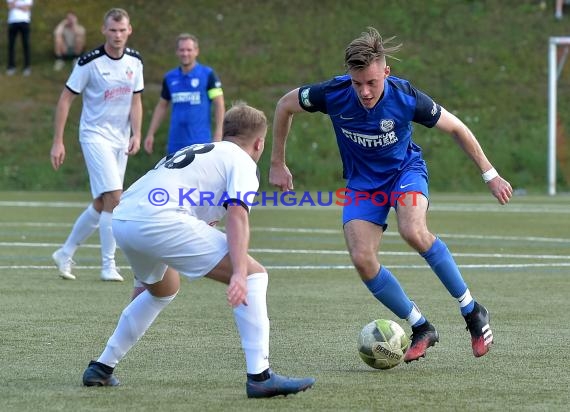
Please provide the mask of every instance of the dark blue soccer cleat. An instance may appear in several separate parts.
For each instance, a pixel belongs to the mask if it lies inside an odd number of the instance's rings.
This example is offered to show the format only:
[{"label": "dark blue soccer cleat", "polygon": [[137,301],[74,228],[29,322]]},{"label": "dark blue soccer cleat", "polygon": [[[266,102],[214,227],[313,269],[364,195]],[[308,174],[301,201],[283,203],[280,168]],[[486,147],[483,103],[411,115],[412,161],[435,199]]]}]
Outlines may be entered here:
[{"label": "dark blue soccer cleat", "polygon": [[313,386],[316,380],[313,378],[292,378],[283,376],[276,374],[271,370],[269,370],[270,378],[264,381],[258,382],[248,377],[246,385],[246,390],[248,398],[267,398],[282,395],[286,396],[290,394],[294,394],[307,389]]},{"label": "dark blue soccer cleat", "polygon": [[95,361],[91,361],[88,366],[84,372],[83,377],[83,384],[86,386],[117,386],[120,384],[118,379],[114,375],[113,373],[105,370],[106,369],[112,369],[109,367],[101,363]]}]

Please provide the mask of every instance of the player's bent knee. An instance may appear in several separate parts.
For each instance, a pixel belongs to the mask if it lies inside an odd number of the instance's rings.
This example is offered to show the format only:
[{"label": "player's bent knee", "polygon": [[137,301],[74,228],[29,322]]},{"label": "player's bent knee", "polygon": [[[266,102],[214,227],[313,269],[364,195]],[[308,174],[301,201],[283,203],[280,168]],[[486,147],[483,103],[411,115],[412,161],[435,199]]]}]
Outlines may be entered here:
[{"label": "player's bent knee", "polygon": [[153,296],[158,297],[167,297],[172,295],[175,296],[178,292],[180,288],[180,278],[178,272],[169,267],[166,271],[161,281],[153,284],[146,284],[145,287]]}]

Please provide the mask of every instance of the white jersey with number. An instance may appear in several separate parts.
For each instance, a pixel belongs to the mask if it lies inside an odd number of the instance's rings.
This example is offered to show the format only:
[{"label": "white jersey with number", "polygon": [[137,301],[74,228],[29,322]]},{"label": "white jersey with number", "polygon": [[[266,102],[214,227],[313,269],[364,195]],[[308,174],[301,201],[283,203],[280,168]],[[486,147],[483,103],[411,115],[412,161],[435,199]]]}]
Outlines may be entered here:
[{"label": "white jersey with number", "polygon": [[215,225],[225,215],[227,203],[234,204],[236,200],[249,210],[259,186],[256,163],[246,152],[237,145],[228,141],[198,144],[181,149],[171,156],[167,156],[123,193],[119,204],[114,210],[113,219],[152,222],[166,222],[186,219],[193,216],[211,225]]},{"label": "white jersey with number", "polygon": [[131,133],[130,115],[133,94],[142,92],[144,88],[142,59],[137,51],[127,48],[121,58],[115,59],[105,53],[104,45],[83,55],[75,66],[66,84],[67,88],[74,93],[83,95],[83,105],[80,123],[80,142],[85,143],[99,143],[110,144],[114,147],[121,148],[127,147]]}]

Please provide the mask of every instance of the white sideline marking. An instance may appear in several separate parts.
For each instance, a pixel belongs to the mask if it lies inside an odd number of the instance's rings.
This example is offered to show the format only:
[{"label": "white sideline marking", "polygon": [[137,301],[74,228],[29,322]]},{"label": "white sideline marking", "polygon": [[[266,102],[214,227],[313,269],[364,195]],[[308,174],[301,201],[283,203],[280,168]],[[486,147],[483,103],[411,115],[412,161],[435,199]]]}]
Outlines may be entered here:
[{"label": "white sideline marking", "polygon": [[[570,262],[561,262],[559,263],[546,263],[514,264],[477,264],[457,265],[462,269],[500,269],[533,268],[547,268],[570,267]],[[353,265],[263,265],[270,270],[354,270]],[[57,273],[55,265],[7,265],[0,266],[0,270],[52,270]],[[429,269],[428,265],[390,265],[390,269]],[[86,270],[100,270],[100,266],[77,266],[73,269]],[[130,270],[129,266],[118,266],[119,269]]]},{"label": "white sideline marking", "polygon": [[[556,238],[529,236],[520,237],[516,236],[483,235],[455,234],[437,233],[441,238],[460,239],[492,240],[503,241],[539,242],[552,243],[570,243],[570,238]],[[254,232],[289,233],[327,234],[337,234],[342,235],[342,229],[330,229],[290,228],[268,227],[252,227],[249,231]],[[35,222],[0,222],[0,227],[60,227],[65,228],[72,227],[73,223],[36,222]],[[390,237],[399,237],[398,232],[385,232],[383,236]]]},{"label": "white sideline marking", "polygon": [[[570,256],[558,255],[539,255],[517,254],[478,253],[453,253],[453,256],[468,257],[504,258],[542,259],[555,259],[570,260]],[[270,253],[281,254],[285,253],[300,254],[322,254],[347,255],[348,251],[328,250],[318,250],[296,249],[250,249],[251,252],[258,253]],[[399,256],[418,256],[418,252],[380,251],[380,255]]]},{"label": "white sideline marking", "polygon": [[[570,214],[570,208],[562,204],[511,204],[503,206],[494,203],[493,197],[489,197],[489,203],[460,203],[434,204],[430,205],[430,211],[441,212],[480,212],[489,213],[493,212],[498,213],[551,213]],[[0,207],[33,207],[44,208],[48,207],[55,208],[85,208],[92,201],[86,200],[85,202],[59,201],[0,201]],[[255,211],[272,210],[287,211],[310,210],[318,211],[329,210],[337,212],[343,207],[338,205],[324,206],[286,206],[282,205],[274,206],[270,205],[266,206],[259,206],[255,207]],[[316,200],[316,193],[312,198]]]},{"label": "white sideline marking", "polygon": [[[559,263],[541,263],[519,264],[473,264],[457,265],[461,269],[500,269],[523,268],[547,268],[570,267],[570,262],[561,262]],[[272,270],[355,270],[352,265],[302,265],[277,265],[273,266],[267,265],[263,266]],[[390,265],[390,269],[424,269],[428,270],[430,268],[426,265]]]},{"label": "white sideline marking", "polygon": [[[521,254],[476,253],[460,253],[453,253],[454,256],[462,257],[491,258],[537,259],[550,260],[570,260],[570,255],[543,255]],[[334,255],[348,255],[347,250],[324,250],[302,249],[282,249],[260,248],[251,248],[248,252],[255,253],[282,254],[311,254]],[[20,242],[0,242],[0,246],[11,247],[46,247],[57,248],[62,245],[55,243],[42,243]],[[418,252],[381,251],[380,254],[386,256],[418,256]],[[85,244],[80,247],[93,248],[100,248],[99,244]]]},{"label": "white sideline marking", "polygon": [[[506,240],[530,242],[541,242],[564,243],[570,243],[570,238],[556,238],[542,237],[526,236],[522,237],[514,236],[484,235],[454,234],[438,233],[437,235],[443,238],[472,239],[483,240]],[[252,227],[251,232],[264,232],[287,233],[306,233],[329,234],[342,234],[342,229],[313,229],[291,228],[261,227]],[[398,232],[385,232],[382,236],[395,237],[399,237]]]},{"label": "white sideline marking", "polygon": [[[463,269],[500,269],[533,268],[559,268],[570,267],[569,255],[484,253],[454,253],[455,257],[477,258],[553,260],[560,262],[479,264],[468,264],[458,265]],[[546,205],[532,204],[503,207],[491,204],[477,204],[455,203],[451,204],[431,207],[431,211],[476,212],[551,213],[570,213],[570,208],[563,204]],[[529,236],[476,235],[464,234],[448,234],[440,233],[441,238],[493,241],[509,241],[529,243],[570,244],[570,238],[557,238]],[[320,235],[337,235],[342,238],[342,231],[341,227],[330,229],[318,228],[252,227],[251,232],[280,233],[294,233]],[[0,201],[0,206],[12,207],[63,208],[85,208],[89,201],[82,202]],[[264,254],[278,254],[305,255],[314,254],[348,256],[348,252],[344,250],[321,250],[254,248],[249,252]],[[269,270],[354,270],[353,266],[349,264],[339,265],[265,265]],[[50,228],[71,228],[73,223],[51,222],[0,222],[0,227],[9,228],[23,228],[27,227]],[[10,242],[0,242],[0,246],[9,247],[38,248],[58,248],[60,243]],[[293,211],[314,209],[322,211],[326,209],[338,211],[339,207],[268,207],[257,207],[256,210],[272,210],[276,209]],[[5,270],[13,269],[34,270],[56,270],[54,265],[18,265],[0,267]],[[389,256],[418,257],[417,253],[413,251],[400,252],[396,251],[381,251],[380,255]],[[428,269],[427,265],[423,263],[416,264],[390,265],[396,269]],[[76,269],[99,270],[100,266],[75,266]],[[100,244],[85,244],[81,247],[92,249],[100,249]],[[383,234],[388,237],[399,237],[398,233],[394,231]],[[25,240],[25,236],[21,236],[21,240]]]},{"label": "white sideline marking", "polygon": [[33,201],[0,201],[0,206],[5,207],[34,207],[43,208],[47,207],[58,208],[76,208],[80,207],[85,208],[91,203],[90,201],[80,202],[55,202]]}]

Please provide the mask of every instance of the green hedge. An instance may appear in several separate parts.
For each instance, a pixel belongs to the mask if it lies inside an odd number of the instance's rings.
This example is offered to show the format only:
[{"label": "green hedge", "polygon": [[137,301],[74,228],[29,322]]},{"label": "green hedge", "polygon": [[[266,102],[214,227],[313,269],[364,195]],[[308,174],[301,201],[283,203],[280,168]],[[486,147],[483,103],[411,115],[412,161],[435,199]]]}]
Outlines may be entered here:
[{"label": "green hedge", "polygon": [[[398,61],[391,61],[392,74],[408,79],[466,122],[472,128],[493,164],[516,188],[544,193],[546,184],[547,56],[548,36],[565,35],[570,15],[560,22],[554,20],[552,5],[542,11],[538,1],[470,1],[464,0],[396,1],[388,0],[339,2],[335,0],[223,1],[219,0],[195,1],[171,0],[161,7],[155,1],[127,0],[120,3],[130,13],[134,31],[129,45],[141,51],[145,61],[144,132],[158,97],[163,73],[178,63],[174,53],[174,37],[184,31],[195,33],[200,38],[201,62],[213,66],[223,81],[227,106],[234,100],[241,99],[264,110],[271,120],[277,99],[287,91],[302,84],[324,80],[343,71],[343,51],[349,41],[371,24],[386,36],[394,35],[405,44]],[[100,29],[104,12],[119,3],[105,0],[93,1],[52,0],[34,5],[32,27],[33,73],[30,78],[0,76],[0,189],[53,189],[88,190],[88,183],[76,136],[81,103],[76,101],[66,128],[67,159],[61,171],[55,173],[49,164],[54,108],[70,69],[55,73],[52,69],[51,30],[68,9],[74,10],[88,30],[88,47],[95,47],[103,41]],[[332,188],[342,184],[340,162],[332,129],[326,116],[302,114],[296,117],[288,146],[288,161],[298,189]],[[432,189],[440,191],[484,191],[479,174],[449,136],[416,125],[414,140],[423,147],[430,171]],[[126,179],[129,184],[154,164],[160,156],[141,153],[130,160]],[[261,162],[262,186],[266,187],[271,137],[269,132],[266,153]],[[562,191],[570,186],[569,166],[561,162],[559,180]],[[565,69],[561,78],[561,107],[570,79]],[[157,137],[165,139],[167,125],[165,121]],[[6,38],[0,37],[0,50],[6,50]]]}]

